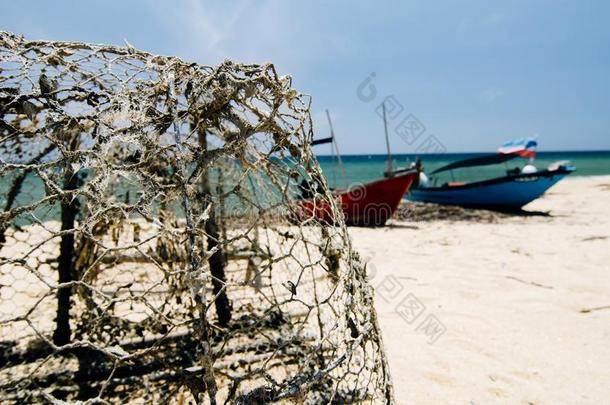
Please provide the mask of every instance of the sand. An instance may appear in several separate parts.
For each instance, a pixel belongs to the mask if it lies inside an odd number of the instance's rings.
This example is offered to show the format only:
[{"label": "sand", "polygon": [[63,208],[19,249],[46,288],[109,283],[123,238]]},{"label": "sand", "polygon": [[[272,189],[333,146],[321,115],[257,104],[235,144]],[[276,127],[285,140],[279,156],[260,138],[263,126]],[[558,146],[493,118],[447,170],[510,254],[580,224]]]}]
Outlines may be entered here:
[{"label": "sand", "polygon": [[[442,213],[421,207],[417,210],[402,209],[401,220],[394,220],[385,228],[348,228],[355,248],[368,263],[369,276],[376,291],[376,304],[388,356],[398,404],[506,404],[601,404],[610,401],[610,176],[565,179],[541,199],[525,207],[529,215],[511,215],[443,208]],[[11,280],[0,279],[0,284],[11,285]],[[5,316],[17,314],[12,308]],[[23,293],[32,293],[30,285]]]},{"label": "sand", "polygon": [[540,199],[526,206],[525,210],[550,215],[518,216],[502,216],[491,222],[438,220],[416,221],[393,221],[391,226],[377,229],[349,228],[355,247],[368,262],[371,281],[376,290],[376,304],[386,346],[398,404],[490,404],[600,404],[610,402],[610,176],[584,178],[572,177],[561,182]]}]

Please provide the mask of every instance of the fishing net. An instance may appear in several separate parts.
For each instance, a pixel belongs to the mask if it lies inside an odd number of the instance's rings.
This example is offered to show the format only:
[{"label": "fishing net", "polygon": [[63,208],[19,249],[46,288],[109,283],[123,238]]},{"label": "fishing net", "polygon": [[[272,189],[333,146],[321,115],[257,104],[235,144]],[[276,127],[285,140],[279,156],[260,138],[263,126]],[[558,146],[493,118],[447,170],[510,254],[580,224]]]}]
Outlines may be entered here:
[{"label": "fishing net", "polygon": [[309,198],[328,202],[336,215],[334,224],[323,223],[299,209],[303,179],[324,179],[309,147],[312,136],[308,98],[292,89],[290,77],[278,75],[272,65],[250,65],[227,62],[212,68],[146,53],[132,48],[64,42],[28,41],[7,32],[0,37],[0,403],[165,403],[252,404],[277,403],[393,403],[392,390],[371,293],[362,264],[351,247],[340,213],[324,181]]}]

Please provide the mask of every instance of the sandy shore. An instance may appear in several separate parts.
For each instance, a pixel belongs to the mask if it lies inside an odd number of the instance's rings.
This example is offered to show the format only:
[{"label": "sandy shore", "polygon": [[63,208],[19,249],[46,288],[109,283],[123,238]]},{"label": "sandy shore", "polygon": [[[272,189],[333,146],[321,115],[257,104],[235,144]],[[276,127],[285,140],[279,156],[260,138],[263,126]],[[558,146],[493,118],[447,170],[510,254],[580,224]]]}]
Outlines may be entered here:
[{"label": "sandy shore", "polygon": [[399,404],[487,404],[491,403],[532,404],[600,404],[610,402],[610,176],[565,179],[541,199],[524,208],[529,211],[547,212],[551,215],[504,217],[494,223],[439,220],[422,222],[410,221],[394,221],[393,226],[380,229],[349,228],[355,247],[368,262],[372,283],[376,288],[376,302]]}]

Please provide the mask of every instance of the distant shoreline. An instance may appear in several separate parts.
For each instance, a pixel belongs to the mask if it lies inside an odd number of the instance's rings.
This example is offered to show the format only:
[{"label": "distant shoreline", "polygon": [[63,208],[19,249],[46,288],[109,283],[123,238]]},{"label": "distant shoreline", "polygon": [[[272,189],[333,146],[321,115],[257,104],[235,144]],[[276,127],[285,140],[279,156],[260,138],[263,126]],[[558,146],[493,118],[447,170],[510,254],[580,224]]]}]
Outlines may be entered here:
[{"label": "distant shoreline", "polygon": [[[557,161],[568,161],[577,168],[571,176],[584,177],[603,175],[610,175],[610,151],[544,151],[537,153],[534,165],[541,168],[546,167]],[[342,155],[342,160],[347,178],[347,185],[351,182],[363,182],[375,180],[382,176],[386,166],[386,154],[365,154],[355,155]],[[407,153],[393,154],[392,158],[395,167],[403,167],[408,166],[418,158],[421,159],[427,172],[453,162],[473,157],[478,157],[491,154],[478,152],[470,153],[448,153],[427,154]],[[509,167],[520,166],[525,163],[526,159],[518,159],[509,164],[480,167],[475,170],[471,168],[463,169],[458,175],[461,181],[473,181],[479,179],[496,177],[504,174]],[[343,179],[332,172],[337,172],[337,160],[331,155],[317,155],[317,158],[326,174],[331,179]]]},{"label": "distant shoreline", "polygon": [[[488,152],[453,152],[431,153],[420,153],[414,152],[396,153],[392,153],[393,157],[400,156],[420,156],[424,157],[429,156],[456,155],[484,155],[494,153],[493,151]],[[566,154],[570,153],[583,154],[595,154],[599,153],[604,154],[610,154],[610,150],[563,150],[557,151],[539,151],[538,154],[546,155],[547,154]],[[341,154],[342,158],[347,157],[360,157],[365,156],[385,158],[388,155],[384,153],[362,153],[360,154]],[[331,157],[334,155],[326,154],[315,154],[316,157]]]}]

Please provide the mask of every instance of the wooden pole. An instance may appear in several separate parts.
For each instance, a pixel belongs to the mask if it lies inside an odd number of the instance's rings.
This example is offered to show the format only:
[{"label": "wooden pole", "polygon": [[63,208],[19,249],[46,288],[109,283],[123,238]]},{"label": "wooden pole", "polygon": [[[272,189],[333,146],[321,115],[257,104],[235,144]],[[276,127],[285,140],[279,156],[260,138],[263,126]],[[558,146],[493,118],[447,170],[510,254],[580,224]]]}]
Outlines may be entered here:
[{"label": "wooden pole", "polygon": [[[219,247],[209,258],[208,261],[212,277],[213,292],[215,296],[215,306],[219,325],[226,326],[231,319],[231,304],[228,298],[225,288],[225,283],[226,279],[225,274],[225,255],[223,247],[220,243],[222,239],[220,227],[217,222],[216,206],[212,206],[210,216],[206,221],[204,227],[207,238],[207,249],[210,250]],[[210,172],[206,167],[206,171],[202,177],[201,189],[203,204],[213,204],[212,192],[209,178]],[[205,131],[199,131],[199,142],[204,152],[207,151],[207,140]]]},{"label": "wooden pole", "polygon": [[[334,149],[334,153],[336,154],[338,163],[340,168],[344,183],[347,183],[347,176],[342,160],[341,156],[335,136],[331,118],[330,114],[328,109],[326,109],[326,113],[331,133],[332,141],[332,146]],[[347,186],[347,184],[344,185]],[[336,188],[336,183],[335,186]]]},{"label": "wooden pole", "polygon": [[[59,346],[64,345],[69,343],[71,338],[70,315],[72,287],[60,287],[57,292],[57,305],[56,328],[53,334],[53,343]],[[60,284],[72,281],[74,276],[75,240],[74,231],[65,233],[61,236],[60,245],[60,253],[58,259],[58,281]],[[62,199],[61,206],[61,231],[69,231],[74,229],[75,221],[78,210],[78,200],[72,197],[69,202]],[[76,190],[78,186],[78,176],[71,166],[71,162],[65,162],[63,181],[63,190],[70,191]],[[68,148],[71,151],[76,150],[78,146],[79,135],[74,135]]]},{"label": "wooden pole", "polygon": [[387,166],[386,177],[393,177],[393,170],[392,157],[390,147],[388,131],[387,126],[386,112],[385,105],[385,100],[382,104],[383,119],[384,123],[385,138],[387,150]]}]

